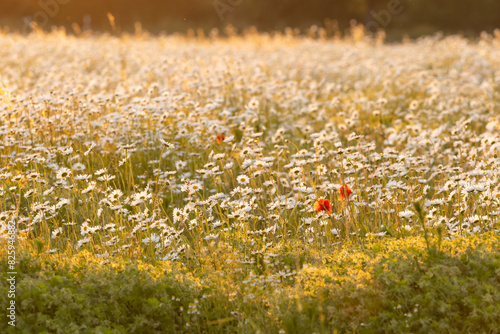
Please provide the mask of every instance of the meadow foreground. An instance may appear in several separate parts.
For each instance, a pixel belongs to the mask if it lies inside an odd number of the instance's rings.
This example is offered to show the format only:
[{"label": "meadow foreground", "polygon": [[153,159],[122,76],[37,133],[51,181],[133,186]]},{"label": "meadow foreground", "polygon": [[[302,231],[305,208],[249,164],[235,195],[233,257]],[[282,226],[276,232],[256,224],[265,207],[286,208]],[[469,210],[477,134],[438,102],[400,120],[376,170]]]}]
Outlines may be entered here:
[{"label": "meadow foreground", "polygon": [[[61,31],[50,34],[0,34],[0,231],[2,283],[8,271],[16,271],[17,328],[2,321],[0,328],[11,332],[104,333],[248,332],[275,333],[378,332],[411,333],[447,332],[498,333],[500,326],[500,177],[500,37],[484,35],[476,42],[456,36],[427,38],[391,46],[358,34],[342,40],[250,34],[243,37],[211,38],[172,36],[67,36]],[[3,306],[9,304],[7,284],[0,298]],[[7,254],[13,249],[16,263],[11,269]]]}]

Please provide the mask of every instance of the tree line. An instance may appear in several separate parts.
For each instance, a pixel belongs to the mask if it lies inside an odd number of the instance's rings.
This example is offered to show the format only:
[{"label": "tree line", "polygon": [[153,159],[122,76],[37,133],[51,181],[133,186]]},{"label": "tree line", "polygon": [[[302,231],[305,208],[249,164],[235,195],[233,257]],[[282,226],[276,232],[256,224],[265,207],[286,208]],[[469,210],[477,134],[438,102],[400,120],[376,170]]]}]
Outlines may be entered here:
[{"label": "tree line", "polygon": [[143,28],[153,32],[167,31],[165,32],[182,31],[191,28],[209,29],[213,27],[220,28],[230,24],[240,29],[255,25],[260,31],[281,30],[286,27],[305,28],[313,25],[322,26],[327,22],[334,22],[341,29],[347,28],[354,22],[366,24],[373,30],[383,28],[387,31],[409,31],[426,33],[439,30],[453,32],[478,33],[484,30],[491,31],[500,26],[500,1],[496,0],[310,0],[182,0],[85,0],[2,0],[0,7],[0,25],[7,26],[16,31],[31,22],[35,22],[44,29],[49,30],[52,25],[70,27],[75,24],[95,30],[104,31],[111,29],[109,12],[115,20],[116,28],[122,31],[133,31],[136,22],[140,22]]}]

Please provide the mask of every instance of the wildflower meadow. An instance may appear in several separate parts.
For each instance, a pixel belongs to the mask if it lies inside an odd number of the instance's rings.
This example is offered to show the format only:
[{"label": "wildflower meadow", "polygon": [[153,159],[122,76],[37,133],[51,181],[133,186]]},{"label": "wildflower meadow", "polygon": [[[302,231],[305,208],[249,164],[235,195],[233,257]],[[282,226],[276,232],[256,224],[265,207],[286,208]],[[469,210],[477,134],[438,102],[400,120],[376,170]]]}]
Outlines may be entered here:
[{"label": "wildflower meadow", "polygon": [[[0,33],[0,226],[2,333],[492,333],[500,332],[500,34],[483,34],[477,39],[437,35],[394,44],[384,43],[383,36],[367,37],[360,28],[347,37],[298,36],[289,31],[274,34],[249,31],[241,35],[205,35],[93,34],[67,35],[63,29],[26,35]],[[11,291],[8,272],[15,272],[15,298],[8,297]],[[5,309],[15,300],[15,327]]]}]

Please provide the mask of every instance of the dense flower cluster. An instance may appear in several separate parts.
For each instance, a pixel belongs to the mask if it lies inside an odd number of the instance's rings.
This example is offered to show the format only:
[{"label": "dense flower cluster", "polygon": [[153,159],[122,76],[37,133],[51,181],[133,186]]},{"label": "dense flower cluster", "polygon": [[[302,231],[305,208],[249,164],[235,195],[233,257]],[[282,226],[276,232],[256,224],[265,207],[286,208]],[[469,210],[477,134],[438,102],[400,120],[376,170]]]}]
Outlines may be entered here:
[{"label": "dense flower cluster", "polygon": [[[0,235],[6,236],[8,221],[15,220],[22,239],[41,238],[47,242],[47,252],[88,249],[106,257],[118,252],[153,255],[158,259],[173,261],[226,244],[240,251],[235,261],[253,263],[257,253],[272,258],[272,248],[292,238],[325,247],[353,237],[420,234],[424,228],[443,227],[444,237],[498,231],[500,206],[499,151],[500,42],[488,35],[476,43],[457,37],[421,39],[417,42],[392,46],[263,35],[201,42],[183,37],[105,37],[71,38],[55,32],[49,35],[1,35],[0,130]],[[413,202],[422,202],[423,214],[414,211]]]}]

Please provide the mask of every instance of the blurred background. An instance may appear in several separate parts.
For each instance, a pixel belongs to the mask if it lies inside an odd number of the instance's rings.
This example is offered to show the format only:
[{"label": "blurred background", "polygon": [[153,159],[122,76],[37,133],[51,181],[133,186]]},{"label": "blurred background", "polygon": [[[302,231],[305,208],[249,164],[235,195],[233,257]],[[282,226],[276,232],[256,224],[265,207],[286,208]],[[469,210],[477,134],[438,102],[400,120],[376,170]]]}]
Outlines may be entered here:
[{"label": "blurred background", "polygon": [[135,24],[139,21],[143,29],[153,33],[162,33],[185,32],[189,29],[202,29],[206,34],[213,28],[217,28],[223,33],[225,27],[230,23],[238,32],[253,26],[260,31],[282,30],[286,27],[298,28],[302,32],[314,25],[324,29],[328,34],[343,33],[355,22],[367,25],[367,30],[374,32],[381,28],[385,30],[389,39],[397,39],[406,34],[413,38],[441,31],[445,33],[460,33],[466,36],[476,36],[482,31],[492,32],[496,28],[500,27],[500,0],[300,0],[94,0],[0,0],[0,26],[11,31],[30,32],[30,22],[36,22],[39,27],[48,31],[54,26],[65,26],[69,31],[78,30],[110,31],[113,25],[116,32],[132,32],[139,26]]}]

